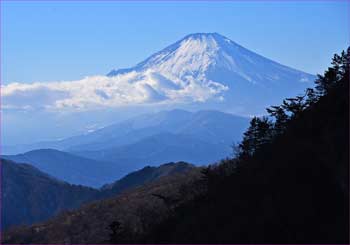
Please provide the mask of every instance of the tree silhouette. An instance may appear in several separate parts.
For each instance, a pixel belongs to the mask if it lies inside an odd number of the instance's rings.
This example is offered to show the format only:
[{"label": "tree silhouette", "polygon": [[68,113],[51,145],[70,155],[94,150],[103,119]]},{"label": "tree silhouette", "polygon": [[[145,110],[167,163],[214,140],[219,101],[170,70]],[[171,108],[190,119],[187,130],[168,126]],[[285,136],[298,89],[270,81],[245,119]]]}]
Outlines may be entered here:
[{"label": "tree silhouette", "polygon": [[329,91],[336,87],[340,80],[344,77],[348,77],[349,72],[350,56],[350,47],[349,47],[346,52],[342,51],[341,55],[339,55],[335,54],[332,60],[332,67],[330,67],[325,71],[323,77],[322,75],[318,75],[318,77],[316,81],[315,80],[316,87],[315,87],[317,91],[319,96],[325,95],[329,93]]},{"label": "tree silhouette", "polygon": [[275,118],[275,121],[273,130],[273,134],[276,135],[282,134],[285,130],[287,122],[288,122],[289,118],[285,111],[284,110],[281,106],[271,106],[271,107],[266,109],[270,116]]},{"label": "tree silhouette", "polygon": [[272,125],[273,125],[270,120],[266,117],[258,118],[259,117],[254,117],[250,122],[250,126],[244,134],[243,140],[239,146],[240,150],[240,157],[245,157],[253,155],[255,152],[265,144],[271,140],[272,134]]},{"label": "tree silhouette", "polygon": [[282,107],[287,113],[290,113],[291,120],[297,117],[307,106],[304,100],[305,96],[305,95],[303,96],[297,96],[294,98],[290,98],[283,100]]}]

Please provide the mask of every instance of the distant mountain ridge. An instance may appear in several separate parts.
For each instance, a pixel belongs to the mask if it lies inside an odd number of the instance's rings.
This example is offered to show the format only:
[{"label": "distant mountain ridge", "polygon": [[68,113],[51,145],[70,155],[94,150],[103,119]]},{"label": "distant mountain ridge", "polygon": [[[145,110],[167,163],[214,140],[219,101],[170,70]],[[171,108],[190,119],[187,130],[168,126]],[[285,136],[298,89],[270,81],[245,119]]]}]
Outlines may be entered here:
[{"label": "distant mountain ridge", "polygon": [[[148,137],[164,133],[169,133],[177,135],[186,135],[190,137],[212,143],[226,143],[229,145],[234,141],[240,139],[242,133],[248,125],[248,118],[238,116],[217,111],[204,111],[192,112],[181,110],[172,110],[168,111],[163,111],[156,113],[142,115],[95,131],[87,135],[83,135],[80,139],[83,143],[71,146],[65,150],[74,152],[84,150],[97,150],[133,144]],[[233,130],[228,133],[225,128],[227,125]]]},{"label": "distant mountain ridge", "polygon": [[163,162],[176,161],[184,161],[191,162],[197,165],[202,165],[212,163],[226,157],[230,156],[232,150],[231,145],[222,143],[211,143],[186,135],[167,133],[160,133],[143,139],[133,144],[96,151],[89,151],[73,152],[76,154],[100,161],[106,161],[107,159],[113,162],[119,163],[120,170],[135,169],[139,168],[145,165],[157,165]]},{"label": "distant mountain ridge", "polygon": [[64,152],[52,149],[39,149],[16,155],[3,155],[2,158],[14,161],[20,163],[29,163],[42,171],[61,180],[68,182],[72,184],[83,185],[97,188],[105,184],[121,177],[122,175],[118,170],[118,166],[110,162],[105,162],[94,160]]},{"label": "distant mountain ridge", "polygon": [[[211,136],[210,140],[216,141],[224,141],[230,143],[241,138],[241,134],[248,125],[248,118],[218,111],[209,110],[193,112],[176,109],[174,110],[162,111],[155,113],[148,113],[138,116],[132,118],[85,134],[71,137],[60,140],[40,142],[34,144],[13,146],[14,147],[6,147],[2,150],[7,154],[16,154],[38,149],[50,148],[65,151],[97,150],[131,144],[136,142],[146,137],[161,133],[167,132],[177,134],[194,135],[199,138]],[[226,133],[222,133],[225,128],[225,124],[230,123],[233,131]]]}]

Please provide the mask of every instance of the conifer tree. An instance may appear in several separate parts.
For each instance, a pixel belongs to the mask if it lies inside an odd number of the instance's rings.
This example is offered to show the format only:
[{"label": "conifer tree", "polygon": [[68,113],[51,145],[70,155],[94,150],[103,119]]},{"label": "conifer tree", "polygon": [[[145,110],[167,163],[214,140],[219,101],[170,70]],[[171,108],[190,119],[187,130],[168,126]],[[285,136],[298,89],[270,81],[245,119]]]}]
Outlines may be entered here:
[{"label": "conifer tree", "polygon": [[330,90],[336,87],[341,79],[344,77],[349,76],[350,53],[350,46],[345,53],[345,51],[344,51],[339,55],[335,54],[332,60],[332,67],[329,67],[325,72],[323,76],[319,75],[318,76],[317,80],[315,81],[316,87],[315,87],[317,91],[319,96],[322,96],[328,94]]},{"label": "conifer tree", "polygon": [[261,118],[255,117],[254,116],[250,122],[250,125],[248,129],[244,134],[243,140],[239,146],[240,150],[240,153],[241,157],[253,155],[260,147],[270,141],[272,136],[272,124],[270,120],[266,117]]},{"label": "conifer tree", "polygon": [[289,117],[281,106],[271,106],[271,107],[266,109],[270,116],[275,118],[275,121],[273,131],[273,135],[278,135],[283,133],[285,129],[287,122],[289,119]]}]

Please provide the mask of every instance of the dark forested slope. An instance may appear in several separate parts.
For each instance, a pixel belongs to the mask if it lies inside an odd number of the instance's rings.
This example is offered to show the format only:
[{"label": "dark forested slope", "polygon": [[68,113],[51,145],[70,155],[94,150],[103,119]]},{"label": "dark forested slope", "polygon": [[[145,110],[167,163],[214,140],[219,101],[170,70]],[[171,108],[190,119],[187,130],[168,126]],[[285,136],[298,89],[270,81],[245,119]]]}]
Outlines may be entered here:
[{"label": "dark forested slope", "polygon": [[[236,149],[237,157],[216,167],[208,168],[204,173],[208,188],[208,192],[200,198],[181,206],[174,212],[172,217],[163,222],[147,236],[140,239],[141,242],[164,243],[349,243],[349,237],[349,79],[349,49],[347,53],[343,52],[341,56],[335,55],[331,66],[316,82],[316,90],[311,89],[306,91],[306,95],[284,100],[282,105],[269,108],[268,112],[275,117],[274,121],[264,118],[254,118],[241,143]],[[110,242],[118,242],[118,236],[114,236]]]}]

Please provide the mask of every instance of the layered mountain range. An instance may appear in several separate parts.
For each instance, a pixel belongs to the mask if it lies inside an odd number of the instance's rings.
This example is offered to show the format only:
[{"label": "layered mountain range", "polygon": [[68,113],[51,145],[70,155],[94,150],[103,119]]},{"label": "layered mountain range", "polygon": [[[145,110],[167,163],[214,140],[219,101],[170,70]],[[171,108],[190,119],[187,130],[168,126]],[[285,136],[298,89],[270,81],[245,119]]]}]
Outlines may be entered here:
[{"label": "layered mountain range", "polygon": [[79,184],[94,187],[99,187],[120,178],[125,175],[149,165],[157,166],[166,162],[184,161],[199,165],[212,163],[232,154],[232,144],[239,141],[248,125],[249,118],[241,117],[217,111],[200,111],[195,113],[181,110],[172,110],[142,115],[89,133],[57,141],[41,142],[36,144],[19,146],[12,149],[15,153],[24,151],[24,153],[2,156],[6,158],[17,162],[29,163],[43,171],[57,178],[73,184]]}]

